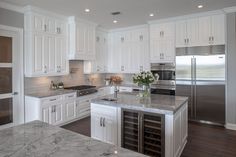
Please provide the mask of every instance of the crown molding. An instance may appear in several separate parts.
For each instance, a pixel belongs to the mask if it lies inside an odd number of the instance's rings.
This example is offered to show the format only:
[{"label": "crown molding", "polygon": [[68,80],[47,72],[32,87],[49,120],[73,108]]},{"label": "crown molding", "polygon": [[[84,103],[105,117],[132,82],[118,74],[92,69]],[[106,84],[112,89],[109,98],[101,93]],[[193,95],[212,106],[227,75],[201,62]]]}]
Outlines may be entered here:
[{"label": "crown molding", "polygon": [[11,3],[1,2],[0,3],[0,8],[6,9],[9,10],[20,13],[24,13],[23,8],[23,7],[18,6],[10,4]]},{"label": "crown molding", "polygon": [[227,13],[231,13],[236,12],[236,6],[234,6],[232,7],[224,8],[223,10]]}]

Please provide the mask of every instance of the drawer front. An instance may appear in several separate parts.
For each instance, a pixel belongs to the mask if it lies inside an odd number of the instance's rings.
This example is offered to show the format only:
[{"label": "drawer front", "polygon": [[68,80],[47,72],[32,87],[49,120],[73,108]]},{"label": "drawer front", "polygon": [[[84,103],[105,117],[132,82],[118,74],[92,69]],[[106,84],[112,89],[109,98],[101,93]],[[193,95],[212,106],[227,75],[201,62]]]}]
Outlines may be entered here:
[{"label": "drawer front", "polygon": [[74,99],[78,96],[77,95],[76,93],[72,93],[64,95],[64,99],[66,100],[70,99]]},{"label": "drawer front", "polygon": [[119,90],[121,92],[132,92],[133,89],[130,87],[120,87]]},{"label": "drawer front", "polygon": [[61,96],[55,96],[42,99],[42,104],[54,103],[60,101],[64,100],[63,99],[63,96],[59,95]]},{"label": "drawer front", "polygon": [[111,116],[116,116],[117,111],[117,107],[106,106],[97,104],[93,104],[92,102],[91,107],[91,112],[95,114],[98,114],[96,113],[100,114],[102,113],[104,115],[109,115],[107,116],[113,115]]}]

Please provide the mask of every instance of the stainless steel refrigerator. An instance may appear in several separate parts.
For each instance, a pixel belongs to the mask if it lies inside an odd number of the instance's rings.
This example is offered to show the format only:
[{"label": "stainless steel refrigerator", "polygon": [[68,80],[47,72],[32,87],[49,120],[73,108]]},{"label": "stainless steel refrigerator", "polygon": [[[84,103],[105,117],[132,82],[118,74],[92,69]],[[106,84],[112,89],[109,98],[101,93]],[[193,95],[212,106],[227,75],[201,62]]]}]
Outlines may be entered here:
[{"label": "stainless steel refrigerator", "polygon": [[189,120],[197,121],[214,124],[219,124],[221,125],[225,123],[225,53],[224,46],[219,46],[217,47],[209,47],[187,48],[183,48],[177,49],[176,64],[176,95],[185,96],[189,96]]}]

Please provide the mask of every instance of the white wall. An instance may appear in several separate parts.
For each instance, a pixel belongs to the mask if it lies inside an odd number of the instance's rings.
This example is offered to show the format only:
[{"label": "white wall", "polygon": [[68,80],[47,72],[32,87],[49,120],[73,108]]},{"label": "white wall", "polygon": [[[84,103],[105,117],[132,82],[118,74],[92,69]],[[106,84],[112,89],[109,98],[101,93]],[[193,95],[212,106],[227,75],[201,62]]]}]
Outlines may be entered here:
[{"label": "white wall", "polygon": [[23,28],[24,26],[24,15],[20,13],[8,10],[1,8],[0,9],[0,24],[14,27]]}]

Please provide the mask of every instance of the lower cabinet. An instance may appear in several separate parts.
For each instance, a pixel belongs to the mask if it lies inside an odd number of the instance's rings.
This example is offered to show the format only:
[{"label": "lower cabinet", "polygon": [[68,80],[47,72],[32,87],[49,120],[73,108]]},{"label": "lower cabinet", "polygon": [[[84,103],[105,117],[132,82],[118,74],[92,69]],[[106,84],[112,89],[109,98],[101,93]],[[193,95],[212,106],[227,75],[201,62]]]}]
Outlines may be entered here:
[{"label": "lower cabinet", "polygon": [[69,94],[61,95],[43,98],[38,98],[27,96],[25,98],[25,112],[26,122],[29,122],[35,120],[40,120],[47,123],[54,125],[61,125],[72,120],[76,118],[76,93],[71,93]]},{"label": "lower cabinet", "polygon": [[91,137],[95,139],[100,140],[107,143],[118,145],[118,127],[117,112],[117,108],[115,107],[106,106],[94,104],[92,102],[91,107]]}]

